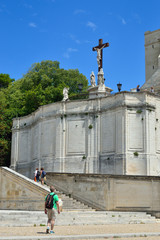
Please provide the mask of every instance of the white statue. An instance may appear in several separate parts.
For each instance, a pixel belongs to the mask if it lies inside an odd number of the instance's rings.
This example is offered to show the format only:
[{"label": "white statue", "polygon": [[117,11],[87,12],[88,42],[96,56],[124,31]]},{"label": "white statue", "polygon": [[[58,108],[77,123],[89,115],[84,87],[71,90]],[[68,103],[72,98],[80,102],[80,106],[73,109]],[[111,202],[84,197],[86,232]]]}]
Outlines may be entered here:
[{"label": "white statue", "polygon": [[105,46],[106,48],[106,44],[103,44],[103,46],[98,48],[94,48],[97,52],[97,62],[99,69],[100,67],[100,61],[102,57],[101,52],[101,51]]},{"label": "white statue", "polygon": [[101,49],[97,49],[97,61],[98,67],[100,67],[101,53]]},{"label": "white statue", "polygon": [[65,101],[69,100],[68,95],[69,88],[66,88],[66,86],[63,90],[63,100],[61,101]]},{"label": "white statue", "polygon": [[96,86],[95,77],[95,75],[93,71],[92,71],[90,75],[90,78],[91,86],[94,87]]},{"label": "white statue", "polygon": [[105,79],[104,78],[104,73],[102,67],[98,73],[98,84],[99,86],[103,86],[104,84]]}]

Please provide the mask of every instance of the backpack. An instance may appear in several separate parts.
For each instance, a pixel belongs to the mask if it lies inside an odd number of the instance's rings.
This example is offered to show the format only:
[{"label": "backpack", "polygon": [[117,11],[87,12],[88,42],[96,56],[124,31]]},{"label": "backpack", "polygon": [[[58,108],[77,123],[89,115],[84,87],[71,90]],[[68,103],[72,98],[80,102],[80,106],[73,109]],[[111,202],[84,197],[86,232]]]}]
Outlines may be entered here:
[{"label": "backpack", "polygon": [[43,179],[46,175],[46,173],[43,169],[41,176]]},{"label": "backpack", "polygon": [[37,171],[37,175],[39,178],[40,174],[40,171]]},{"label": "backpack", "polygon": [[51,209],[53,208],[53,203],[54,195],[56,194],[51,195],[49,194],[47,195],[46,204],[46,208]]}]

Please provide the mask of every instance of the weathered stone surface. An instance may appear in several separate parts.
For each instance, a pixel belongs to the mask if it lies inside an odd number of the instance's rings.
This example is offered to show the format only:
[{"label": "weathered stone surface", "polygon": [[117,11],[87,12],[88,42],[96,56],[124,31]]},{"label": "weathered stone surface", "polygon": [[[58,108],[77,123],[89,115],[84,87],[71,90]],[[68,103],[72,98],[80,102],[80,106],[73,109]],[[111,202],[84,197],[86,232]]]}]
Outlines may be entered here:
[{"label": "weathered stone surface", "polygon": [[56,186],[56,188],[64,192],[69,194],[75,198],[99,210],[116,211],[142,211],[151,213],[156,216],[160,216],[160,177],[150,176],[128,176],[97,174],[90,174],[58,173],[53,173],[49,172],[48,175],[48,181]]},{"label": "weathered stone surface", "polygon": [[[66,210],[87,211],[92,211],[87,207],[89,206],[99,210],[118,211],[133,211],[148,212],[160,217],[160,177],[146,176],[127,176],[113,175],[91,174],[77,174],[55,173],[47,172],[47,181],[49,185],[54,185],[56,188],[56,192],[63,202],[62,210]],[[0,185],[1,189],[0,196],[0,209],[43,211],[44,209],[44,199],[50,188],[45,187],[10,169],[2,167],[4,168],[0,168]],[[70,196],[70,198],[64,194],[62,192]],[[57,192],[58,189],[61,192]]]},{"label": "weathered stone surface", "polygon": [[84,173],[128,174],[143,175],[159,175],[160,169],[160,97],[154,94],[147,92],[121,92],[114,95],[100,98],[76,101],[59,102],[41,107],[31,115],[13,120],[12,137],[12,146],[11,167],[21,173],[29,177],[33,177],[35,167],[44,167],[46,171],[61,172]]},{"label": "weathered stone surface", "polygon": [[149,89],[154,86],[154,90],[159,92],[160,90],[160,85],[159,81],[160,77],[160,38],[160,29],[159,29],[155,31],[147,31],[145,34],[145,77],[146,81],[142,87],[144,89]]},{"label": "weathered stone surface", "polygon": [[0,209],[4,209],[9,210],[9,209],[22,210],[35,210],[39,211],[39,210],[43,211],[44,209],[44,201],[45,197],[49,192],[50,191],[43,188],[45,187],[38,186],[38,184],[34,182],[34,184],[31,180],[20,174],[16,173],[10,169],[0,168],[0,190],[1,188],[0,195]]}]

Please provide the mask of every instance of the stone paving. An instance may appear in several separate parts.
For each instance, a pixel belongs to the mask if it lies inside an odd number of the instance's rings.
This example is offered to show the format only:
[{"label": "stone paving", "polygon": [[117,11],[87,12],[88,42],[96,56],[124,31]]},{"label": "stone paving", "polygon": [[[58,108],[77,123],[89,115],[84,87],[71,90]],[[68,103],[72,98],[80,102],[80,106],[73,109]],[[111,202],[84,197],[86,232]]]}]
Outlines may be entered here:
[{"label": "stone paving", "polygon": [[106,239],[112,239],[120,238],[126,240],[160,240],[160,222],[155,224],[125,224],[103,225],[86,225],[76,226],[78,225],[72,226],[55,226],[54,231],[56,232],[53,235],[45,233],[46,226],[27,227],[0,227],[0,240],[11,239],[17,240],[20,239],[33,240],[48,239],[54,239],[58,240],[67,239],[79,239],[83,240],[88,239],[96,240],[101,239],[101,240]]}]

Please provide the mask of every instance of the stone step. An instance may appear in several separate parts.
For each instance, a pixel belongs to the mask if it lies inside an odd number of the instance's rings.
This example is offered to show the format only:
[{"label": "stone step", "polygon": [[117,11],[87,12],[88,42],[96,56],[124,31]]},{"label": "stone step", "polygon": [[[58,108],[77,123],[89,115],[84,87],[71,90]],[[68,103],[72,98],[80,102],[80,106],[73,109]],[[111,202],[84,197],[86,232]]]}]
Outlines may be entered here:
[{"label": "stone step", "polygon": [[[145,213],[137,212],[139,213],[123,212],[105,212],[107,211],[101,212],[97,211],[93,212],[92,211],[84,212],[79,211],[75,212],[71,211],[73,212],[61,212],[61,214],[57,216],[56,223],[56,225],[84,225],[89,224],[96,225],[103,224],[101,225],[108,224],[115,224],[144,223],[142,224],[151,223],[155,223],[156,219],[150,215]],[[47,223],[47,215],[44,214],[44,212],[36,211],[10,211],[0,210],[0,225],[3,226],[35,226],[46,225]]]},{"label": "stone step", "polygon": [[90,209],[91,211],[92,208],[78,203],[76,204],[77,203],[67,202],[69,203],[64,203],[63,205],[63,209],[68,209],[66,208],[73,209],[81,209],[79,208],[84,209]]},{"label": "stone step", "polygon": [[[151,218],[150,217],[155,219],[155,217],[150,215],[145,212],[125,212],[107,211],[94,211],[86,212],[76,211],[78,212],[73,214],[75,215],[76,214],[82,216],[88,216],[88,212],[92,217],[97,216],[95,217],[99,216],[120,217],[147,217]],[[18,215],[22,216],[24,215],[28,215],[32,216],[36,214],[36,216],[41,216],[43,212],[44,211],[25,211],[7,210],[0,210],[0,217],[3,216],[11,216]],[[61,214],[63,215],[67,213],[63,212]],[[69,212],[72,214],[72,211]]]},{"label": "stone step", "polygon": [[[63,209],[65,210],[69,209],[67,210],[82,209],[91,210],[95,211],[96,210],[92,208],[85,204],[80,202],[80,201],[77,200],[72,198],[56,189],[55,192],[59,197],[62,200],[63,204]],[[50,187],[46,184],[44,184],[43,187],[44,188],[49,191],[50,189]],[[39,182],[35,184],[39,185],[40,187],[42,186],[40,182]],[[34,180],[30,180],[34,183],[36,182]]]},{"label": "stone step", "polygon": [[[69,221],[70,220],[75,220],[75,222],[78,218],[78,221],[88,221],[92,219],[92,221],[97,221],[98,218],[98,221],[102,221],[101,220],[105,221],[109,221],[113,222],[118,220],[121,221],[121,220],[124,221],[124,220],[126,221],[130,220],[129,221],[133,220],[131,221],[144,220],[156,220],[152,218],[144,218],[128,217],[121,219],[123,218],[115,218],[109,217],[111,218],[107,217],[109,218],[103,216],[99,217],[100,216],[84,216],[76,215],[78,216],[71,214],[73,215],[67,216],[65,214],[65,220]],[[15,216],[8,218],[1,218],[0,221],[15,221],[17,220],[17,216]],[[40,217],[32,217],[32,221],[37,221],[41,222],[41,220],[45,220],[46,218],[46,216],[41,216],[41,219],[38,218]],[[26,221],[30,222],[30,217],[28,214],[29,219],[25,219],[27,218],[24,216],[23,217],[18,216],[19,217],[20,217],[21,221],[21,222]],[[60,216],[58,216],[58,221],[59,219],[61,220],[62,219],[62,215]]]},{"label": "stone step", "polygon": [[[155,222],[156,221],[147,220],[143,219],[145,220],[137,221],[104,221],[91,221],[93,220],[88,221],[88,220],[84,222],[80,221],[77,220],[77,221],[74,220],[69,222],[69,223],[62,221],[56,221],[55,225],[59,226],[63,226],[80,225],[102,225],[119,224],[154,224]],[[38,221],[28,222],[19,222],[21,223],[13,222],[9,222],[5,221],[1,223],[1,227],[25,227],[42,226],[47,226],[47,219],[46,221],[36,222]]]}]

